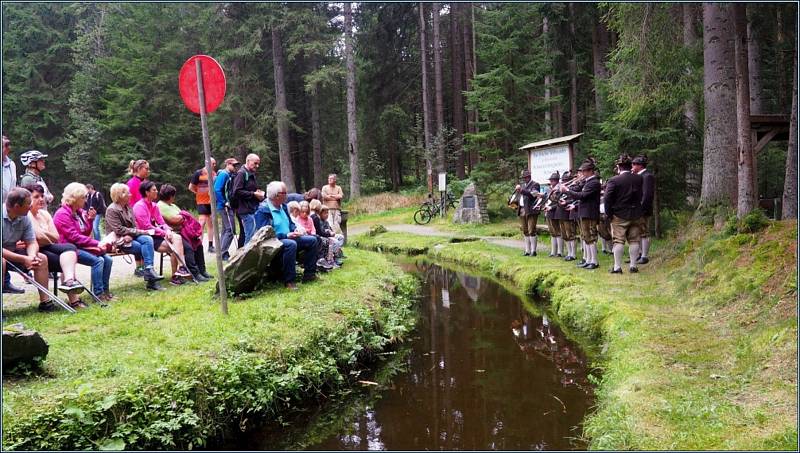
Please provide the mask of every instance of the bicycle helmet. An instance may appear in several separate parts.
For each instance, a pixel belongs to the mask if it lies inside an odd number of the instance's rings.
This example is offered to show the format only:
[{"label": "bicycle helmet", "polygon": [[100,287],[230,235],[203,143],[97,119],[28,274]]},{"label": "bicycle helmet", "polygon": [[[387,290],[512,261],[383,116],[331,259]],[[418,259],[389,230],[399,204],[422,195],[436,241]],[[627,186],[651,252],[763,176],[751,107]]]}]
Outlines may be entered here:
[{"label": "bicycle helmet", "polygon": [[22,154],[20,157],[22,164],[26,167],[35,162],[48,157],[48,155],[44,154],[37,150],[31,150]]}]

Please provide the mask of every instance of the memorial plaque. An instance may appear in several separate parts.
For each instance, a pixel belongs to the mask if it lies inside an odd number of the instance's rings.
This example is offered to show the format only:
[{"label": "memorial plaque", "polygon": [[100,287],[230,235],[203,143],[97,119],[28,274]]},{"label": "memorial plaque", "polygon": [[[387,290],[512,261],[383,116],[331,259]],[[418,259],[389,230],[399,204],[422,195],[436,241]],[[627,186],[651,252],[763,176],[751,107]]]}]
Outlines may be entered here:
[{"label": "memorial plaque", "polygon": [[470,197],[465,197],[462,199],[462,203],[461,203],[463,208],[470,209],[475,208],[476,205],[474,196],[468,196]]}]

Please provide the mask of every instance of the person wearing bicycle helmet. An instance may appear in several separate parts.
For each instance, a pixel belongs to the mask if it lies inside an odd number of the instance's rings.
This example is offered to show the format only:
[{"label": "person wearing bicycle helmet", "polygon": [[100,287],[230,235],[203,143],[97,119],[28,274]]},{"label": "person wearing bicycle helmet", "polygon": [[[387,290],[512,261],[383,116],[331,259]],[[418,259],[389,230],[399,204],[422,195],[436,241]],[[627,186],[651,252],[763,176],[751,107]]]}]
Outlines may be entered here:
[{"label": "person wearing bicycle helmet", "polygon": [[31,150],[24,153],[20,156],[21,161],[26,170],[25,171],[20,180],[19,186],[23,186],[31,184],[37,184],[43,187],[45,194],[45,200],[47,204],[51,203],[53,201],[54,197],[49,190],[41,175],[41,173],[46,167],[44,159],[49,156],[37,150]]}]

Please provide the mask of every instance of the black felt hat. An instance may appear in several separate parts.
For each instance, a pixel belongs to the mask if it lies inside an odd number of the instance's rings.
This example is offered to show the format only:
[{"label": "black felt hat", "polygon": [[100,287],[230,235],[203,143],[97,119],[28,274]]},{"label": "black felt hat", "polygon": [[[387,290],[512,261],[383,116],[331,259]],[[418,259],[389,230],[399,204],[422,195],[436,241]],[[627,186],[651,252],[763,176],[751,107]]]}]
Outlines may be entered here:
[{"label": "black felt hat", "polygon": [[550,181],[554,181],[552,180],[558,181],[560,178],[559,172],[557,171],[553,173],[552,173],[550,177],[549,178]]},{"label": "black felt hat", "polygon": [[640,155],[639,155],[632,160],[632,164],[647,166],[648,161],[646,156]]}]

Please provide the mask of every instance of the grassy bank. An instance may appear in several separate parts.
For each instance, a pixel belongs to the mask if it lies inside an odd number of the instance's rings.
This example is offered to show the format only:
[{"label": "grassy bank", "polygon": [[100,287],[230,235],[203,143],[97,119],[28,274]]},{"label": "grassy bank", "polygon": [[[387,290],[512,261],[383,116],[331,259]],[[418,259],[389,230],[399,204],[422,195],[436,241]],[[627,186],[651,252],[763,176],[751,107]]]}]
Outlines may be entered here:
[{"label": "grassy bank", "polygon": [[361,365],[391,343],[404,337],[414,323],[411,295],[417,284],[378,254],[351,249],[347,263],[338,271],[323,275],[318,283],[304,284],[298,292],[286,292],[280,285],[230,305],[230,315],[224,318],[210,296],[211,285],[172,288],[159,294],[146,293],[136,286],[118,290],[119,301],[104,309],[94,306],[73,316],[65,313],[40,314],[29,309],[7,310],[8,323],[22,322],[41,332],[50,345],[50,352],[41,371],[3,380],[3,447],[18,449],[186,449],[212,445],[227,431],[247,427],[262,419],[279,419],[310,400],[325,397],[359,376]]},{"label": "grassy bank", "polygon": [[797,387],[796,222],[779,222],[756,234],[728,234],[705,227],[694,227],[658,245],[650,264],[642,266],[640,274],[609,275],[610,257],[601,256],[601,268],[592,272],[574,268],[574,264],[544,256],[522,257],[519,250],[479,242],[449,243],[446,238],[416,238],[399,232],[351,238],[351,245],[376,250],[407,248],[432,258],[472,267],[508,280],[524,290],[547,295],[560,322],[583,333],[603,350],[598,363],[603,375],[597,390],[598,408],[587,418],[584,433],[593,449],[797,449]]}]

